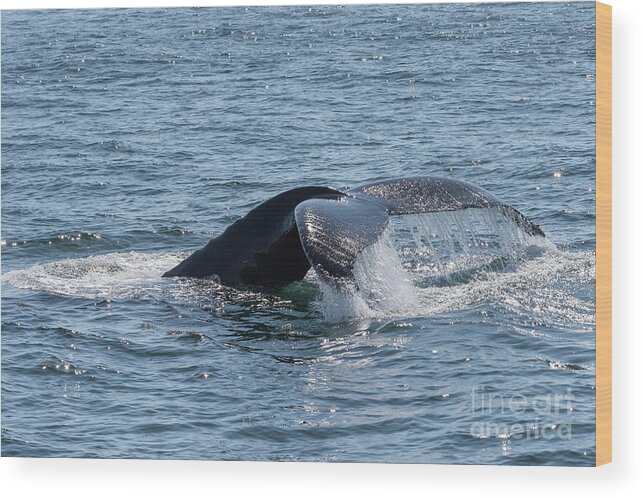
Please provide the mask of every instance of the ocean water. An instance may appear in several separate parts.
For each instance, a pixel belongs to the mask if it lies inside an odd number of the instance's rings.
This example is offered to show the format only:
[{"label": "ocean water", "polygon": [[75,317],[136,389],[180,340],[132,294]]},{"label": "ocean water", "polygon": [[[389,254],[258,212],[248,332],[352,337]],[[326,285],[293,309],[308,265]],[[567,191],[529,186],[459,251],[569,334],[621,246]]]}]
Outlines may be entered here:
[{"label": "ocean water", "polygon": [[[2,456],[393,462],[540,465],[592,465],[595,459],[595,46],[594,3],[459,4],[186,9],[2,11]],[[426,239],[413,249],[409,230],[398,224],[386,238],[363,254],[355,269],[374,289],[369,301],[341,302],[310,277],[275,294],[227,289],[210,280],[163,279],[159,276],[261,201],[296,185],[324,185],[344,189],[380,179],[431,174],[474,182],[509,203],[542,227],[550,242],[463,272],[452,246],[434,248],[434,262],[426,260]],[[429,236],[456,222],[477,229],[476,216],[429,220]]]}]

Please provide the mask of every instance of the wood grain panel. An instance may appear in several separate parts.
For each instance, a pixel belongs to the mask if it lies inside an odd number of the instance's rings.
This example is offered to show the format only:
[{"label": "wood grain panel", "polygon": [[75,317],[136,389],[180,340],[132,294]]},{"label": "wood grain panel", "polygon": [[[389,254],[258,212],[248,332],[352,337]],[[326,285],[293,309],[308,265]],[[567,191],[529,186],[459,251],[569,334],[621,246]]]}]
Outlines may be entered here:
[{"label": "wood grain panel", "polygon": [[611,462],[612,458],[612,205],[611,201],[612,185],[612,12],[611,6],[596,2],[596,201],[597,205],[596,232],[597,241],[596,260],[596,466]]}]

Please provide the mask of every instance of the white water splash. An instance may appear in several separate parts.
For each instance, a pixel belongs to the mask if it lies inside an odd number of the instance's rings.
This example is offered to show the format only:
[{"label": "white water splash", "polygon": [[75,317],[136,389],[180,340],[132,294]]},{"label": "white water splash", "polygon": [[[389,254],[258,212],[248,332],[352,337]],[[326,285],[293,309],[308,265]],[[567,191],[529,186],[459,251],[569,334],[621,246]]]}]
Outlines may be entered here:
[{"label": "white water splash", "polygon": [[112,253],[75,259],[67,259],[35,265],[27,269],[10,271],[2,276],[2,283],[8,283],[17,288],[42,291],[65,296],[112,299],[123,298],[133,298],[157,292],[161,285],[161,276],[168,268],[172,268],[185,257],[185,253],[147,253],[130,252],[126,253]]},{"label": "white water splash", "polygon": [[360,254],[354,268],[354,274],[360,288],[352,293],[322,285],[323,296],[318,306],[326,319],[332,321],[366,318],[382,318],[433,315],[470,307],[482,302],[491,302],[515,313],[533,317],[537,315],[549,320],[592,324],[595,320],[593,303],[575,297],[568,291],[569,285],[590,284],[595,280],[595,257],[593,253],[570,253],[558,251],[553,243],[540,236],[530,236],[521,230],[497,208],[490,208],[399,217],[394,229],[387,229],[379,240]]},{"label": "white water splash", "polygon": [[347,318],[370,317],[382,314],[396,315],[409,312],[418,305],[418,296],[412,278],[405,270],[391,239],[391,229],[387,228],[376,243],[366,248],[358,257],[355,263],[353,271],[358,287],[357,291],[347,290],[339,290],[319,280],[323,298],[317,304],[324,317],[330,321],[339,321]]},{"label": "white water splash", "polygon": [[574,289],[580,286],[593,286],[595,282],[595,254],[591,252],[577,252],[547,251],[538,257],[521,262],[513,271],[501,272],[483,272],[471,280],[448,286],[419,288],[420,304],[417,312],[423,316],[441,314],[472,307],[480,303],[487,303],[506,312],[512,313],[531,323],[565,324],[571,322],[589,327],[595,325],[595,307],[593,299],[582,299],[574,295]]}]

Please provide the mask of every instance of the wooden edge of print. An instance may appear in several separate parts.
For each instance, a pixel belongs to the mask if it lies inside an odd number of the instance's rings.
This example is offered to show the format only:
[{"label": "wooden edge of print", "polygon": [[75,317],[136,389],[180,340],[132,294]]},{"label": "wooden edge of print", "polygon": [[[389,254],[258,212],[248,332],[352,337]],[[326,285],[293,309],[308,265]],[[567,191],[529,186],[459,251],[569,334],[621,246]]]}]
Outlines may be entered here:
[{"label": "wooden edge of print", "polygon": [[596,466],[612,462],[612,205],[611,201],[612,185],[612,6],[596,2],[596,9],[596,208],[597,212],[596,225],[596,237],[597,241],[596,254]]}]

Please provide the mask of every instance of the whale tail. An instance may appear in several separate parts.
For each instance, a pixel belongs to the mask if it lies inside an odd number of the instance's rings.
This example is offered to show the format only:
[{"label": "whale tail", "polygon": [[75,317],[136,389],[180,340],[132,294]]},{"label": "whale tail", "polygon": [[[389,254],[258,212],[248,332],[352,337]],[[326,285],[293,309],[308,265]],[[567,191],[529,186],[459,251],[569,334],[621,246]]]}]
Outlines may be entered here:
[{"label": "whale tail", "polygon": [[163,276],[218,277],[222,283],[229,285],[247,284],[268,287],[281,286],[303,278],[311,266],[323,281],[337,288],[356,287],[353,270],[356,259],[364,249],[376,242],[389,223],[390,216],[497,207],[503,215],[529,236],[544,236],[542,230],[518,211],[477,186],[461,181],[431,177],[422,177],[384,181],[362,186],[344,193],[324,187],[305,187],[285,192],[261,204],[231,226],[221,235],[193,254]]}]

